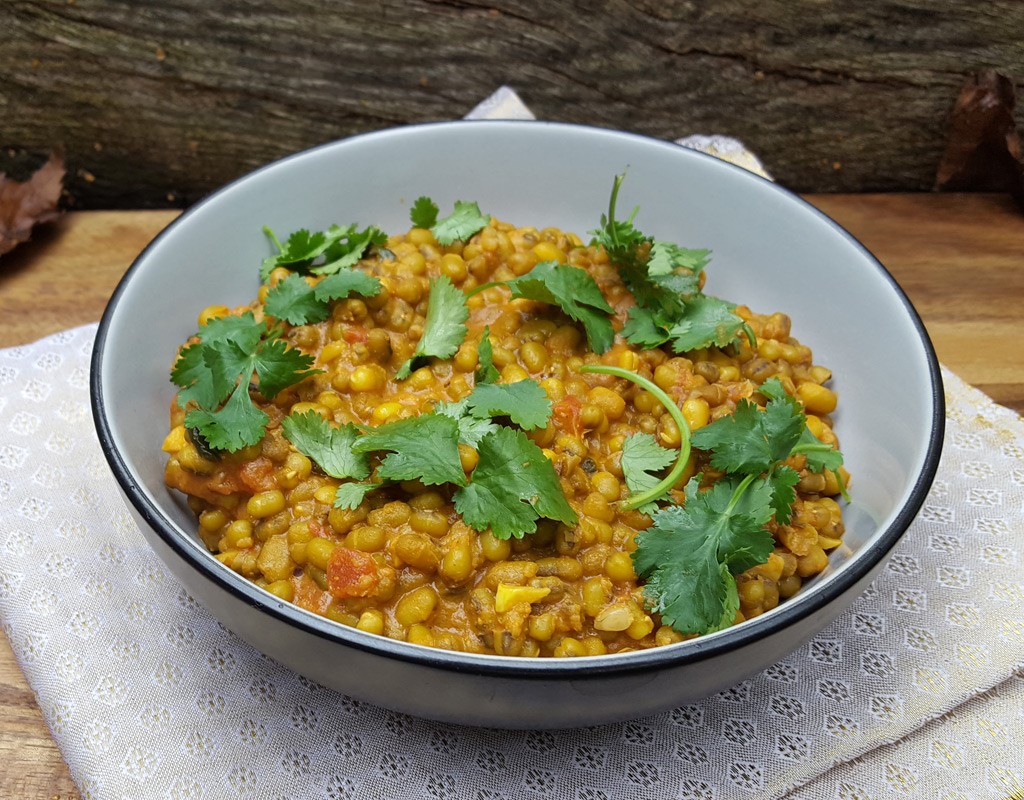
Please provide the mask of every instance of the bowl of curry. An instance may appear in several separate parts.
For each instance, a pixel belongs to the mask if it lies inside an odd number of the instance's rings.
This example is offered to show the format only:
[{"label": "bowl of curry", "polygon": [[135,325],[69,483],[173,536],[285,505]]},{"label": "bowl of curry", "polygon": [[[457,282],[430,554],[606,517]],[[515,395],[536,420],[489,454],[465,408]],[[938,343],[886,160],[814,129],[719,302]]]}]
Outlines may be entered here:
[{"label": "bowl of curry", "polygon": [[460,723],[506,727],[567,727],[641,716],[721,690],[782,657],[826,625],[867,585],[918,510],[934,475],[942,433],[941,384],[933,350],[912,306],[886,271],[848,234],[790,193],[735,166],[645,137],[558,124],[462,122],[404,128],[361,136],[288,157],[230,185],[182,215],[137,259],[111,300],[96,340],[92,392],[97,429],[113,472],[151,545],[210,612],[260,650],[325,685],[402,711]]}]

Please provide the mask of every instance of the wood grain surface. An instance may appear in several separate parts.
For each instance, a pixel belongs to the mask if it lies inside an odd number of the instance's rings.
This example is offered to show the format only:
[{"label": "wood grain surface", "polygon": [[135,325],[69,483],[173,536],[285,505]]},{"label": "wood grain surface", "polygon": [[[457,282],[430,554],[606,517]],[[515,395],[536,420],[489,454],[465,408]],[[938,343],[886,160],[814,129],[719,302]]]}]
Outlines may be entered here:
[{"label": "wood grain surface", "polygon": [[[0,3],[0,119],[0,171],[16,169],[60,144],[67,150],[70,192],[82,208],[182,207],[217,186],[284,154],[352,134],[404,124],[458,118],[504,83],[518,90],[539,118],[606,126],[666,138],[712,132],[737,136],[762,156],[773,176],[800,191],[902,191],[931,189],[946,138],[948,114],[968,73],[998,69],[1024,90],[1024,4],[1017,0],[859,0],[853,3],[818,0],[547,0],[400,0],[313,2],[306,0],[168,0],[140,3],[129,0],[20,0]],[[1018,127],[1024,126],[1023,102],[1017,109]]]},{"label": "wood grain surface", "polygon": [[[1024,217],[1007,198],[993,196],[912,194],[908,195],[820,195],[807,198],[851,231],[884,263],[912,299],[933,340],[941,362],[1003,404],[1024,413],[1024,358],[1020,356],[1019,333],[1024,317]],[[174,212],[73,212],[0,262],[0,347],[29,342],[47,334],[98,319],[106,301],[131,260],[174,216]],[[79,796],[6,640],[0,640],[0,798],[70,800]]]}]

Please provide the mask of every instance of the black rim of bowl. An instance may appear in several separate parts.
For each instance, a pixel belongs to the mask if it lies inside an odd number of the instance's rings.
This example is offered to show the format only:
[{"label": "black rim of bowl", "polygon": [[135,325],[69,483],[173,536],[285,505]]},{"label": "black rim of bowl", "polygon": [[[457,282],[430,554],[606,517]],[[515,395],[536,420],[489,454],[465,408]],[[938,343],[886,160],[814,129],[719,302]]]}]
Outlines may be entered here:
[{"label": "black rim of bowl", "polygon": [[[918,513],[929,491],[938,468],[945,427],[945,403],[939,362],[920,316],[896,280],[872,253],[842,226],[789,190],[738,166],[673,143],[638,134],[573,124],[539,121],[459,120],[408,126],[365,133],[300,151],[268,164],[216,190],[177,217],[140,253],[117,285],[100,321],[92,355],[89,389],[93,416],[101,448],[118,483],[136,510],[169,548],[222,590],[276,618],[319,638],[424,666],[494,676],[534,679],[580,678],[657,670],[723,655],[772,634],[824,608],[856,584],[889,554]],[[717,633],[677,644],[622,654],[569,659],[536,659],[447,651],[412,645],[348,628],[287,603],[272,604],[268,594],[213,559],[201,559],[179,538],[183,535],[144,494],[115,446],[104,403],[102,375],[105,344],[123,292],[153,247],[190,216],[201,211],[210,201],[251,177],[317,151],[337,147],[354,140],[422,129],[461,128],[465,126],[559,128],[638,140],[644,144],[676,149],[690,157],[709,159],[725,169],[739,170],[752,181],[759,181],[808,210],[856,248],[874,266],[899,298],[918,336],[927,361],[930,382],[932,423],[923,467],[897,516],[867,547],[857,551],[856,560],[802,597],[800,593],[765,615]]]}]

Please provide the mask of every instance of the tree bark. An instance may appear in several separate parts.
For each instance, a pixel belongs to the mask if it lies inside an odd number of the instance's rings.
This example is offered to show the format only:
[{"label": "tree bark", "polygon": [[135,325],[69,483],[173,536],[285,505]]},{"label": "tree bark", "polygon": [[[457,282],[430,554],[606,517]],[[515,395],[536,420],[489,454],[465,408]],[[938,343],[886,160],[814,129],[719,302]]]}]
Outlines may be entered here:
[{"label": "tree bark", "polygon": [[0,5],[0,169],[22,178],[56,146],[64,147],[72,202],[82,208],[182,206],[262,164],[294,151],[359,132],[409,123],[460,117],[502,83],[513,86],[539,117],[624,129],[663,138],[710,132],[734,135],[750,145],[780,182],[800,192],[929,190],[944,147],[949,112],[967,73],[994,68],[1024,86],[1024,4],[1016,0],[605,0],[488,0],[316,0],[77,0],[8,0]]}]

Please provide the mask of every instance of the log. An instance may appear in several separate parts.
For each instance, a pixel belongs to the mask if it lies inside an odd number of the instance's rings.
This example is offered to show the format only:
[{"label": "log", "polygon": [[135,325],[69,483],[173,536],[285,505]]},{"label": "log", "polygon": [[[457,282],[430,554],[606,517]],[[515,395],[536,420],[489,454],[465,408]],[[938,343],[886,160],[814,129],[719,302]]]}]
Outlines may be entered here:
[{"label": "log", "polygon": [[235,177],[288,153],[348,135],[403,124],[459,117],[502,83],[513,86],[540,117],[624,129],[667,139],[701,132],[732,134],[747,142],[782,183],[800,192],[930,190],[945,142],[949,112],[967,73],[994,68],[1024,87],[1024,4],[1016,0],[644,0],[487,0],[338,0],[331,2],[304,0],[169,0],[141,3],[130,0],[23,0],[0,3],[0,169],[22,179],[58,145],[68,159],[70,200],[77,208],[183,207]]}]

